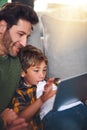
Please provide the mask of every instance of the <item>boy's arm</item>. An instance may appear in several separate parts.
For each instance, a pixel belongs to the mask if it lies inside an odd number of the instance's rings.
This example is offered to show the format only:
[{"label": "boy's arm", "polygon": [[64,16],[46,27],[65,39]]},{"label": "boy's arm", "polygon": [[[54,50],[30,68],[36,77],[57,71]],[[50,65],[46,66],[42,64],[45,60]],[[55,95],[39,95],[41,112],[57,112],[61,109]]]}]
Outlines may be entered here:
[{"label": "boy's arm", "polygon": [[39,98],[32,104],[27,106],[24,110],[19,113],[19,116],[25,118],[27,120],[28,120],[32,117],[33,117],[35,113],[39,110],[43,103],[41,97]]},{"label": "boy's arm", "polygon": [[33,104],[26,107],[19,115],[24,118],[26,119],[30,119],[40,108],[46,100],[47,100],[51,97],[56,93],[56,92],[57,91],[52,89],[53,79],[49,79],[46,84],[45,87],[45,89],[42,95],[42,96],[39,97],[35,102],[34,104],[33,102]]},{"label": "boy's arm", "polygon": [[11,108],[17,113],[21,112],[26,106],[25,98],[24,97],[23,92],[19,89],[17,89],[13,98],[12,99],[12,100],[9,106]]}]

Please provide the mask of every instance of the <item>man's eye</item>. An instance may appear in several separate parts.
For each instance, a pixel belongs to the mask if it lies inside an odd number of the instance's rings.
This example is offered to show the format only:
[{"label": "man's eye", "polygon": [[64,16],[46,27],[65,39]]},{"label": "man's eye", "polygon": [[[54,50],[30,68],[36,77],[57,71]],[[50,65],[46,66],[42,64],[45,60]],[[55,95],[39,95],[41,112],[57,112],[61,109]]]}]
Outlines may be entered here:
[{"label": "man's eye", "polygon": [[29,35],[28,34],[27,39],[31,37],[31,35]]},{"label": "man's eye", "polygon": [[18,34],[21,36],[23,36],[23,34]]},{"label": "man's eye", "polygon": [[25,34],[21,33],[18,33],[19,36],[23,36]]}]

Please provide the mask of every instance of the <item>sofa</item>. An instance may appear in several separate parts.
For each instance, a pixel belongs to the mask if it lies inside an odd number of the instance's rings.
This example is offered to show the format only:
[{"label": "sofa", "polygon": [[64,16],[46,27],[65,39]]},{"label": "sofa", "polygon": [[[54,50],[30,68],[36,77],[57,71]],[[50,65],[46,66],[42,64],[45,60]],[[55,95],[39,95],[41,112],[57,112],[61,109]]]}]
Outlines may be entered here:
[{"label": "sofa", "polygon": [[42,50],[48,58],[48,66],[47,77],[59,77],[63,79],[69,78],[87,72],[87,35],[86,37],[87,31],[87,21],[81,14],[81,17],[76,17],[76,15],[73,19],[70,14],[70,20],[67,16],[66,18],[63,16],[54,11],[52,12],[45,12],[39,15],[40,21],[39,25],[36,26],[35,28],[36,28],[34,32],[32,32],[29,43],[34,45]]}]

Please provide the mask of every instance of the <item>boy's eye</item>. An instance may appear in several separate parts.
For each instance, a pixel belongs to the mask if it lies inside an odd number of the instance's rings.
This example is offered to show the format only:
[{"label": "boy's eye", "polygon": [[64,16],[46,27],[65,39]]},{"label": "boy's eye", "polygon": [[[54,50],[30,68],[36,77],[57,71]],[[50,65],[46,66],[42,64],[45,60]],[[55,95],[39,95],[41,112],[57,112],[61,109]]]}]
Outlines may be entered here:
[{"label": "boy's eye", "polygon": [[34,70],[34,72],[38,72],[40,70]]},{"label": "boy's eye", "polygon": [[[39,69],[35,69],[34,72],[39,72],[40,70]],[[43,69],[42,71],[46,72],[47,70],[47,68]]]},{"label": "boy's eye", "polygon": [[47,71],[47,69],[42,70],[45,71]]},{"label": "boy's eye", "polygon": [[47,70],[46,66],[43,70],[43,71],[47,71]]}]

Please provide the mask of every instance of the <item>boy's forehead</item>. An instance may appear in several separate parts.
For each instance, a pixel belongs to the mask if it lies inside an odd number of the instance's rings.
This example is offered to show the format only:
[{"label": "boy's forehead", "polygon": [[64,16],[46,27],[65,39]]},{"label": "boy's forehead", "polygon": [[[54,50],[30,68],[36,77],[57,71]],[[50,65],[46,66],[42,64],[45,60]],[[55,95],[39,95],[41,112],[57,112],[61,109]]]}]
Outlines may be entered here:
[{"label": "boy's forehead", "polygon": [[31,67],[35,67],[38,68],[43,67],[47,67],[46,63],[44,62],[46,61],[41,61],[43,62],[39,62],[31,65]]}]

